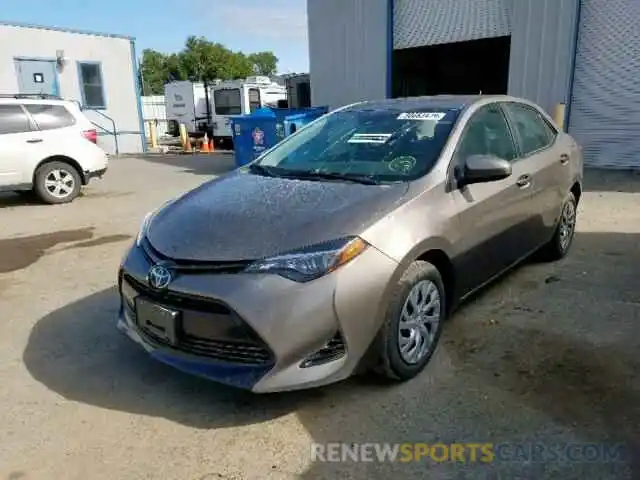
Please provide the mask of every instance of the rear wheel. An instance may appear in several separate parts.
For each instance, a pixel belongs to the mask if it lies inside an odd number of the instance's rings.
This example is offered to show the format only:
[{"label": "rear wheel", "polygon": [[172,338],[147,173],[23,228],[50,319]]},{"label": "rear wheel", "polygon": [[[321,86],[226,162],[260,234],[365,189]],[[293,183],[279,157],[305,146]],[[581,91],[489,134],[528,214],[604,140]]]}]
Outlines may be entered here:
[{"label": "rear wheel", "polygon": [[82,182],[79,174],[74,167],[69,164],[64,162],[55,161],[44,164],[37,169],[35,176],[34,189],[38,197],[44,202],[50,204],[59,204],[71,202],[79,195],[82,186]]},{"label": "rear wheel", "polygon": [[566,256],[572,244],[575,232],[577,212],[577,202],[573,193],[570,193],[565,201],[560,218],[553,237],[550,242],[543,247],[539,253],[540,259],[544,261],[556,261],[561,259]]},{"label": "rear wheel", "polygon": [[378,337],[378,347],[379,365],[376,370],[388,379],[404,381],[413,378],[424,369],[434,352],[440,337],[446,312],[444,284],[437,268],[428,262],[416,261],[409,266],[399,281],[394,295],[390,303],[386,318]]}]

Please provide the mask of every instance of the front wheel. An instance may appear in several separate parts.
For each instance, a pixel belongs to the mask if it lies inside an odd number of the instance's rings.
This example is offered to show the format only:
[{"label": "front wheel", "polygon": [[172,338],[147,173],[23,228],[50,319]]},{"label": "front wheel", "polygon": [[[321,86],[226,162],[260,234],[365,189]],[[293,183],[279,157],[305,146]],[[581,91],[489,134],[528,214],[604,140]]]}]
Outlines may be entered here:
[{"label": "front wheel", "polygon": [[37,169],[35,176],[34,189],[38,197],[44,202],[50,204],[59,204],[71,202],[79,195],[82,186],[82,182],[80,176],[74,167],[67,163],[55,161],[44,164]]},{"label": "front wheel", "polygon": [[390,303],[385,322],[379,332],[378,345],[379,366],[376,370],[388,379],[404,381],[415,377],[424,369],[434,352],[440,337],[446,312],[444,284],[437,268],[428,262],[415,261],[407,269],[399,281],[394,295]]}]

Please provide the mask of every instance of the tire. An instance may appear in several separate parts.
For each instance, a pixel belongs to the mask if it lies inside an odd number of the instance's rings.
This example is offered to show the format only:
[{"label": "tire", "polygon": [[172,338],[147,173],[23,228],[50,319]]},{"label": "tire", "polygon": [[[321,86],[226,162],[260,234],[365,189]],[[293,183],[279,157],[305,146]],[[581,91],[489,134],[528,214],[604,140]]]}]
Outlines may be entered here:
[{"label": "tire", "polygon": [[[435,266],[427,262],[421,261],[414,261],[407,269],[399,281],[389,305],[384,323],[378,335],[376,348],[379,360],[377,366],[374,371],[391,381],[405,381],[415,377],[426,367],[437,346],[442,331],[443,323],[446,317],[445,290],[441,275]],[[410,333],[409,329],[401,329],[401,323],[406,304],[411,302],[410,295],[414,289],[423,288],[422,293],[430,292],[430,296],[437,293],[439,301],[439,310],[431,309],[433,322],[428,329],[430,344],[423,355],[408,361],[407,356],[401,352],[401,339],[407,340]],[[409,341],[410,346],[416,343]],[[409,307],[407,311],[411,313]]]},{"label": "tire", "polygon": [[[46,163],[38,168],[35,174],[34,185],[35,192],[40,200],[48,204],[60,204],[72,202],[79,195],[82,185],[82,181],[80,176],[76,169],[68,163],[57,161]],[[61,183],[54,184],[57,180]]]},{"label": "tire", "polygon": [[574,194],[570,192],[564,202],[561,215],[552,238],[549,243],[543,246],[539,252],[538,258],[542,261],[547,262],[558,261],[566,256],[572,244],[575,234],[575,230],[577,211],[577,202]]}]

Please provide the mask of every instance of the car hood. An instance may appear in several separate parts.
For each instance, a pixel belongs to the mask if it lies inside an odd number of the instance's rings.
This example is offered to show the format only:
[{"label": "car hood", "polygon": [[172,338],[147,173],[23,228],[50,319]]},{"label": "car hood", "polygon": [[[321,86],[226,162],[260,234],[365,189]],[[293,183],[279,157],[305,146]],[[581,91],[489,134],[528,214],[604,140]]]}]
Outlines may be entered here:
[{"label": "car hood", "polygon": [[260,176],[238,170],[232,173],[206,183],[172,202],[157,212],[151,221],[146,234],[147,239],[155,250],[162,255],[178,261],[235,261],[260,259],[303,247],[359,233],[401,204],[408,190],[408,184],[368,185],[334,181],[312,181]]}]

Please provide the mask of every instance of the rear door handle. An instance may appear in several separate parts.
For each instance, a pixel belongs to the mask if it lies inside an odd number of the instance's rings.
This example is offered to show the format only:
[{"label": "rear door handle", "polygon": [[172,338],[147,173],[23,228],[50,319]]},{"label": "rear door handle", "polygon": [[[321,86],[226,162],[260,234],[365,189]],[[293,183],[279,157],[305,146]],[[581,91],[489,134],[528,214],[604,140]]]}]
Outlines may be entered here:
[{"label": "rear door handle", "polygon": [[530,175],[526,174],[521,176],[520,176],[516,182],[516,185],[520,188],[526,188],[530,186],[531,184],[531,179]]},{"label": "rear door handle", "polygon": [[569,162],[570,158],[568,154],[562,154],[560,157],[560,162],[562,165],[566,165]]},{"label": "rear door handle", "polygon": [[33,144],[34,143],[40,143],[44,141],[41,139],[30,139],[25,142]]}]

